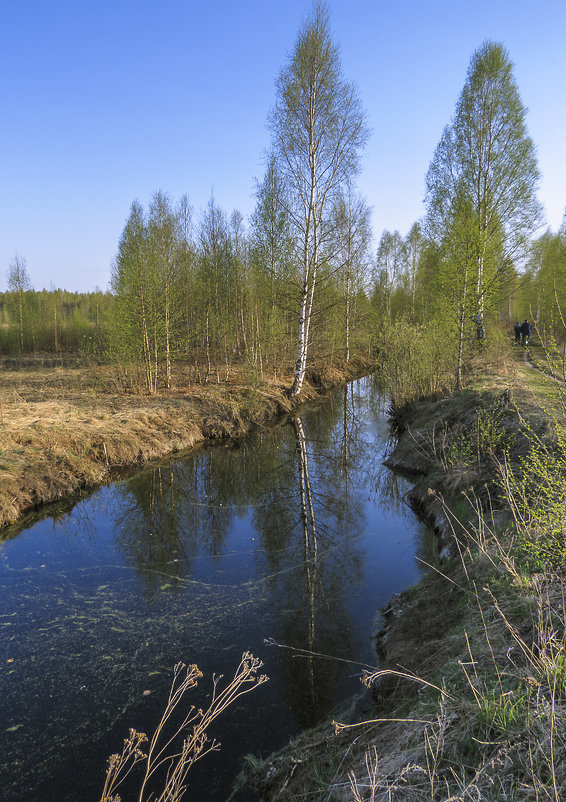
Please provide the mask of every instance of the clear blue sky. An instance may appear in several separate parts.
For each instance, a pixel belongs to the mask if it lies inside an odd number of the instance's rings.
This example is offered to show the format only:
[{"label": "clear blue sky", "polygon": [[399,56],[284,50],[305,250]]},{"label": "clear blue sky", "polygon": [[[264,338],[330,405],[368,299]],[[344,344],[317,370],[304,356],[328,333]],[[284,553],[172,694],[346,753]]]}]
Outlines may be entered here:
[{"label": "clear blue sky", "polygon": [[[265,119],[274,99],[274,82],[311,7],[310,0],[217,0],[211,3],[193,0],[3,0],[0,10],[0,67],[2,123],[0,129],[0,290],[5,289],[7,268],[16,253],[25,258],[34,289],[53,286],[82,291],[106,288],[120,233],[134,198],[146,205],[155,190],[166,190],[175,201],[186,191],[192,201],[197,221],[211,194],[229,215],[237,207],[247,219],[254,206],[253,179],[263,177],[263,155],[269,143]],[[537,147],[542,177],[539,196],[546,209],[548,225],[557,231],[566,205],[566,0],[404,0],[329,0],[334,36],[341,48],[344,75],[357,83],[373,133],[365,152],[359,186],[372,209],[376,240],[384,228],[405,233],[423,213],[424,176],[436,145],[463,86],[470,57],[486,38],[504,43],[510,54],[523,101],[529,109],[528,129]]]}]

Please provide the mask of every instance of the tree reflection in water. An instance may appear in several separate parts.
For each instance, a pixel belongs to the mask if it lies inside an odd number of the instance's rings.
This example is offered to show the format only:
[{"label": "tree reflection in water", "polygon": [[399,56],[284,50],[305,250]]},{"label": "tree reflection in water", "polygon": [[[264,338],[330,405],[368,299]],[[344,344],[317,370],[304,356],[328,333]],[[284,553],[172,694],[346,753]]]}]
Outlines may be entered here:
[{"label": "tree reflection in water", "polygon": [[[266,628],[263,633],[291,647],[305,650],[310,656],[281,656],[286,700],[302,726],[310,726],[328,713],[334,697],[333,686],[342,668],[311,653],[327,654],[346,659],[357,649],[349,605],[364,577],[364,550],[360,543],[367,532],[366,508],[368,501],[393,514],[408,514],[402,497],[407,484],[382,465],[390,439],[382,404],[369,389],[351,383],[311,412],[292,418],[288,424],[267,429],[236,447],[216,447],[143,473],[121,486],[123,501],[117,508],[115,519],[120,551],[143,579],[146,598],[157,598],[168,582],[178,594],[186,590],[186,582],[199,580],[212,591],[228,582],[247,586],[258,598]],[[226,617],[213,598],[203,604],[202,594],[191,596],[222,621]],[[384,518],[372,523],[375,538],[386,537]],[[235,530],[246,532],[233,546]],[[234,636],[219,630],[219,639]]]},{"label": "tree reflection in water", "polygon": [[309,475],[306,442],[303,425],[300,418],[296,418],[292,421],[295,434],[299,464],[301,520],[303,531],[305,578],[305,587],[306,607],[308,611],[307,637],[306,642],[307,648],[311,653],[307,658],[309,689],[313,706],[315,701],[315,683],[313,661],[313,652],[315,645],[315,614],[316,606],[315,602],[317,586],[317,535],[313,504],[313,498]]},{"label": "tree reflection in water", "polygon": [[[223,582],[233,574],[225,566],[227,541],[238,520],[249,516],[249,535],[257,537],[253,551],[254,581],[263,585],[272,629],[264,633],[304,650],[346,657],[352,650],[351,627],[345,607],[361,578],[361,557],[355,545],[364,527],[363,494],[352,492],[351,476],[362,463],[363,437],[355,405],[360,403],[352,389],[347,388],[308,416],[292,418],[289,425],[266,431],[237,448],[220,447],[200,452],[187,459],[145,471],[119,487],[123,502],[115,506],[115,524],[120,551],[143,580],[146,599],[158,598],[165,582],[181,593],[187,579],[198,579],[202,557],[218,562]],[[331,663],[312,657],[284,659],[286,678],[285,698],[303,726],[308,726],[327,713],[332,700],[336,669]],[[211,585],[219,578],[209,574]],[[250,579],[233,575],[234,581]]]}]

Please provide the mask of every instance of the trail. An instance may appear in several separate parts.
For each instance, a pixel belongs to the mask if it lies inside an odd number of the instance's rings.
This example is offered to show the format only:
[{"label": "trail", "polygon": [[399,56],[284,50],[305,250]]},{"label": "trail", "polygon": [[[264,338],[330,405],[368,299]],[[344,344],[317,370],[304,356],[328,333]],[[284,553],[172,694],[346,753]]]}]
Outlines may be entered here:
[{"label": "trail", "polygon": [[525,367],[532,369],[536,371],[546,378],[554,381],[558,385],[562,387],[566,387],[566,382],[558,378],[552,374],[536,366],[533,362],[528,348],[523,348],[522,360]]}]

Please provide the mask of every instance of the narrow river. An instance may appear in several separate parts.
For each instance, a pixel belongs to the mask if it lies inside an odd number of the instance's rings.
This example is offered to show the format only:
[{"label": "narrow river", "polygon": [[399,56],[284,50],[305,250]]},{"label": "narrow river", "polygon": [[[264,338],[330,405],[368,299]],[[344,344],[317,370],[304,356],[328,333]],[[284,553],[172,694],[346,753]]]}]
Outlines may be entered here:
[{"label": "narrow river", "polygon": [[[97,802],[102,791],[108,755],[119,751],[130,727],[150,733],[165,704],[175,662],[196,663],[205,675],[190,701],[205,706],[214,673],[231,676],[246,649],[262,659],[271,681],[241,699],[218,720],[209,733],[222,743],[221,750],[205,757],[191,770],[189,800],[225,800],[245,754],[267,755],[300,731],[332,715],[341,703],[360,691],[360,664],[376,664],[370,638],[380,624],[375,612],[390,596],[417,581],[422,571],[417,557],[427,556],[431,536],[403,501],[409,484],[381,465],[390,443],[384,403],[369,376],[335,393],[290,420],[251,436],[237,447],[215,446],[168,461],[100,490],[64,513],[4,530],[0,554],[0,796],[10,802]],[[268,646],[267,638],[294,649]],[[306,656],[293,648],[330,657]]]}]

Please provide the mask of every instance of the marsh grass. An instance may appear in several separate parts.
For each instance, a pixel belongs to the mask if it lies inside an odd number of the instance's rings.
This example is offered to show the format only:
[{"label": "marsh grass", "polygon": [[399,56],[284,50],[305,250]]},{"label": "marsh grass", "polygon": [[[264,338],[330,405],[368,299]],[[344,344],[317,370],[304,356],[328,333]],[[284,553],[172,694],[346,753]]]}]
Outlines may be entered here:
[{"label": "marsh grass", "polygon": [[[260,383],[254,378],[253,386],[247,386],[247,377],[235,374],[220,385],[184,385],[152,396],[126,390],[121,372],[109,367],[96,365],[89,367],[58,367],[11,370],[4,368],[0,390],[0,525],[14,522],[23,512],[43,504],[64,499],[81,490],[101,484],[123,469],[190,448],[206,437],[228,437],[241,435],[253,424],[272,418],[288,404],[284,391],[291,377],[281,376],[275,381],[267,377]],[[209,428],[202,429],[206,419]]]},{"label": "marsh grass", "polygon": [[[292,383],[292,373],[279,369],[275,377],[245,367],[230,370],[219,384],[195,383],[189,366],[179,371],[174,388],[149,395],[141,389],[134,370],[125,365],[115,367],[95,364],[45,367],[35,363],[15,369],[4,366],[0,391],[0,526],[16,521],[22,513],[44,504],[65,499],[76,493],[103,483],[125,469],[190,448],[202,440],[240,437],[253,426],[263,424],[292,408],[285,389]],[[315,384],[307,382],[298,403],[318,397],[324,390],[368,372],[373,363],[366,356],[328,367],[318,367]]]}]

